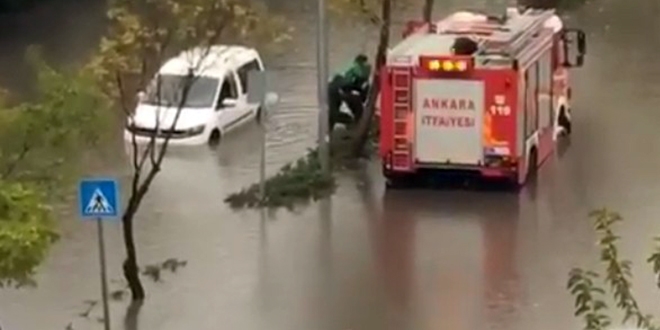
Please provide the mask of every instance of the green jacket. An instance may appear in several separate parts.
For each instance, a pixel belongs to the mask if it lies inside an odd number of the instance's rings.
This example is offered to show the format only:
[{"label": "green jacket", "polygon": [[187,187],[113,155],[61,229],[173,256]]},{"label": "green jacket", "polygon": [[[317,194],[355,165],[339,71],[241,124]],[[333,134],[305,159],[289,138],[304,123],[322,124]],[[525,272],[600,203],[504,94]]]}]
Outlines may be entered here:
[{"label": "green jacket", "polygon": [[353,62],[347,70],[345,70],[343,74],[336,74],[333,78],[341,78],[341,89],[348,90],[355,89],[360,90],[367,81],[368,83],[370,76],[371,72],[371,68],[369,64],[360,64]]},{"label": "green jacket", "polygon": [[371,66],[368,64],[361,64],[353,62],[349,68],[343,73],[344,79],[344,87],[350,89],[362,89],[365,83],[369,82],[369,77],[371,74]]},{"label": "green jacket", "polygon": [[371,73],[371,69],[370,65],[366,64],[360,64],[353,62],[351,66],[345,71],[343,75],[345,80],[346,85],[350,86],[361,87],[364,83],[368,81]]}]

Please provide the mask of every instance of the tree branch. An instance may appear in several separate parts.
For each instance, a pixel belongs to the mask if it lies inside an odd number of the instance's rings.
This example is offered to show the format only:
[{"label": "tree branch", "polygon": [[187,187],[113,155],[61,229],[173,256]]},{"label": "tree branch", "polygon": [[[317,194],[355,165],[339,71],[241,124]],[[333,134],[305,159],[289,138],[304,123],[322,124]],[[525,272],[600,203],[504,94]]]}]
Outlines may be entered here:
[{"label": "tree branch", "polygon": [[376,54],[374,69],[372,76],[372,80],[363,114],[353,134],[353,139],[352,154],[356,157],[360,156],[369,136],[369,130],[375,111],[376,102],[380,91],[380,78],[381,68],[385,65],[387,50],[389,43],[391,20],[391,10],[392,0],[382,0],[381,14],[383,21],[380,28],[378,48]]},{"label": "tree branch", "polygon": [[8,164],[5,170],[1,176],[0,174],[0,178],[5,179],[9,178],[14,173],[18,166],[26,157],[33,147],[28,143],[27,138],[26,138],[22,146],[21,150],[13,161]]},{"label": "tree branch", "polygon": [[[191,72],[186,79],[185,85],[182,92],[182,96],[180,100],[178,105],[176,114],[170,127],[169,131],[166,135],[165,139],[161,146],[158,156],[156,160],[152,161],[153,168],[151,169],[150,176],[153,172],[153,177],[160,170],[162,162],[165,156],[169,143],[186,101],[187,101],[188,93],[190,89],[196,78]],[[206,54],[199,60],[198,67],[203,61],[203,60],[207,55],[210,48],[207,48]],[[149,183],[153,178],[148,177]]]},{"label": "tree branch", "polygon": [[[139,157],[139,150],[138,146],[135,132],[129,129],[131,133],[132,159],[133,166],[134,170],[134,175],[135,179],[139,182],[140,176],[141,171],[145,163],[146,157],[152,145],[148,145],[143,152],[141,157]],[[121,77],[121,73],[119,71],[115,71],[115,78],[117,87],[120,93],[120,101],[122,109],[127,117],[130,117],[130,112],[125,104],[125,95],[124,91],[125,85]],[[137,186],[134,182],[134,190],[137,190]]]},{"label": "tree branch", "polygon": [[126,105],[125,86],[123,80],[119,71],[115,71],[115,79],[119,93],[121,108],[125,115],[128,116],[130,115],[130,111]]},{"label": "tree branch", "polygon": [[434,0],[424,0],[424,4],[422,12],[422,17],[425,23],[430,24],[431,24],[432,16],[433,12]]},{"label": "tree branch", "polygon": [[377,14],[370,10],[365,0],[358,0],[358,7],[361,12],[372,24],[377,25],[379,26],[383,24],[383,17],[379,17]]}]

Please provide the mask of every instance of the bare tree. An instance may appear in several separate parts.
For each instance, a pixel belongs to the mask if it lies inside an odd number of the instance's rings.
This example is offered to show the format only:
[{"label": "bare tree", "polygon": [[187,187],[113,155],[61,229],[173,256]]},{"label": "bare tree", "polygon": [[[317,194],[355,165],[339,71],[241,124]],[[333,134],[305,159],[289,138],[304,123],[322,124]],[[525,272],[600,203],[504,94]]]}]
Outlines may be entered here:
[{"label": "bare tree", "polygon": [[[161,100],[162,84],[160,77],[156,77],[156,97],[158,106],[156,113],[157,120],[156,128],[150,136],[148,144],[140,152],[135,131],[131,131],[132,160],[133,174],[128,204],[122,216],[123,232],[127,255],[123,265],[123,271],[134,300],[142,300],[146,296],[139,277],[139,269],[137,261],[137,255],[133,230],[133,221],[141,203],[157,174],[161,171],[161,167],[174,131],[184,106],[187,100],[189,91],[195,82],[196,78],[203,74],[200,70],[200,66],[210,49],[206,46],[204,55],[189,65],[189,72],[181,83],[176,89],[180,91],[179,101],[176,107],[175,116],[170,126],[164,129],[160,128],[160,114],[162,110]],[[157,137],[163,132],[164,140],[157,145]],[[117,79],[118,86],[122,87],[122,80],[118,74]],[[130,116],[129,110],[124,108],[126,115]],[[123,92],[121,94],[122,104],[125,96]],[[145,164],[150,165],[145,172]]]},{"label": "bare tree", "polygon": [[424,0],[424,3],[422,11],[422,17],[424,21],[428,24],[430,24],[432,19],[433,9],[435,0]]},{"label": "bare tree", "polygon": [[217,42],[230,40],[228,35],[240,40],[249,38],[273,41],[283,41],[287,39],[281,17],[266,14],[265,8],[256,6],[247,0],[117,0],[107,13],[112,22],[108,36],[102,40],[99,52],[89,64],[89,68],[97,74],[107,95],[113,99],[130,127],[132,110],[138,102],[133,96],[139,90],[144,90],[155,98],[157,106],[156,117],[161,110],[162,86],[163,82],[157,72],[164,59],[176,53],[189,55],[188,73],[178,86],[174,86],[176,103],[168,106],[176,108],[173,122],[162,128],[157,120],[156,128],[148,137],[148,142],[143,146],[138,145],[135,131],[131,130],[131,153],[132,177],[127,205],[122,216],[123,233],[127,254],[123,266],[123,273],[128,283],[133,301],[142,301],[145,297],[145,291],[140,279],[133,223],[142,202],[155,178],[160,171],[174,130],[187,99],[189,90],[206,68],[205,60]]},{"label": "bare tree", "polygon": [[[391,22],[392,0],[379,0],[380,10],[380,15],[369,15],[373,17],[372,21],[378,22],[379,28],[379,35],[378,44],[375,57],[375,69],[372,75],[372,83],[368,93],[367,100],[365,106],[364,112],[353,134],[353,140],[354,140],[352,153],[355,157],[360,156],[365,145],[368,140],[370,129],[375,112],[376,103],[380,92],[380,88],[381,70],[386,62],[387,51],[389,44]],[[367,12],[366,8],[364,11]]]}]

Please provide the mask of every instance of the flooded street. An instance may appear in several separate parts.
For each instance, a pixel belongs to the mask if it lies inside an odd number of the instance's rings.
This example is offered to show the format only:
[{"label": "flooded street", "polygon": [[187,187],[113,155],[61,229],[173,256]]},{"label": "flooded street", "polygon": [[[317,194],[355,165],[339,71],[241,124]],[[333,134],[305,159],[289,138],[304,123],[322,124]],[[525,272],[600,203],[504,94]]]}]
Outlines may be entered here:
[{"label": "flooded street", "polygon": [[[259,330],[445,330],[490,329],[514,330],[577,329],[580,323],[573,317],[572,300],[564,286],[571,266],[597,266],[593,234],[587,212],[603,205],[622,212],[628,220],[621,229],[626,242],[622,249],[638,266],[637,280],[653,283],[650,271],[641,267],[650,249],[652,235],[659,232],[660,160],[659,112],[660,96],[660,39],[658,35],[660,6],[656,0],[623,1],[599,0],[568,17],[570,24],[589,33],[587,65],[574,73],[574,130],[571,142],[543,166],[537,186],[524,189],[520,194],[464,191],[385,191],[379,164],[374,163],[362,172],[341,175],[339,191],[333,198],[292,213],[284,210],[264,215],[257,211],[233,212],[222,202],[225,196],[257,180],[259,160],[259,131],[256,124],[226,138],[218,149],[172,150],[144,203],[135,225],[140,263],[147,264],[173,257],[189,261],[187,267],[157,283],[145,281],[149,297],[136,316],[126,319],[126,302],[111,304],[113,329],[139,330],[222,329]],[[0,290],[0,321],[4,330],[63,330],[72,321],[74,329],[101,329],[99,308],[88,321],[77,316],[86,309],[83,301],[99,297],[98,264],[95,225],[79,221],[74,213],[62,223],[63,237],[38,275],[38,289]],[[268,124],[268,172],[272,173],[313,146],[316,132],[313,7],[282,1],[274,6],[289,14],[299,33],[291,51],[267,63],[276,68],[282,100]],[[27,43],[43,43],[50,58],[68,64],[82,56],[102,31],[100,7],[93,3],[57,12],[71,15],[58,21],[47,12],[43,21],[23,21],[0,32],[0,82],[20,90],[29,86],[26,70],[17,66]],[[343,23],[332,30],[332,68],[339,67],[359,51],[372,52],[374,33]],[[118,223],[106,226],[110,279],[120,279],[124,252]],[[436,18],[458,7],[462,1],[437,1]],[[126,165],[118,161],[109,175],[129,176]],[[651,308],[656,295],[639,291],[641,303]],[[417,4],[407,15],[419,15]],[[483,8],[487,5],[473,2],[472,8]]]}]

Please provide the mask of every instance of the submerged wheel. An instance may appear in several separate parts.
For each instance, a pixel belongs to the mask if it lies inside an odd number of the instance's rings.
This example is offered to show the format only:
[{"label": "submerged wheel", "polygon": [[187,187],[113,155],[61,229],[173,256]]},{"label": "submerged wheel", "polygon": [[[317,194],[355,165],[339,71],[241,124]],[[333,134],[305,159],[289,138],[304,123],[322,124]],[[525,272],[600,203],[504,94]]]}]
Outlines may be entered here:
[{"label": "submerged wheel", "polygon": [[208,141],[209,145],[217,145],[220,143],[222,136],[219,130],[218,129],[214,129],[211,133]]},{"label": "submerged wheel", "polygon": [[572,124],[570,119],[568,118],[566,109],[562,107],[558,118],[558,122],[559,126],[563,128],[564,132],[566,135],[570,135],[572,130]]},{"label": "submerged wheel", "polygon": [[387,189],[396,190],[394,189],[399,189],[403,188],[403,183],[401,179],[399,178],[386,178],[386,180],[385,185]]},{"label": "submerged wheel", "polygon": [[413,178],[412,177],[404,176],[391,176],[386,175],[385,178],[386,178],[386,182],[385,184],[387,189],[391,189],[393,190],[410,188],[414,186]]}]

